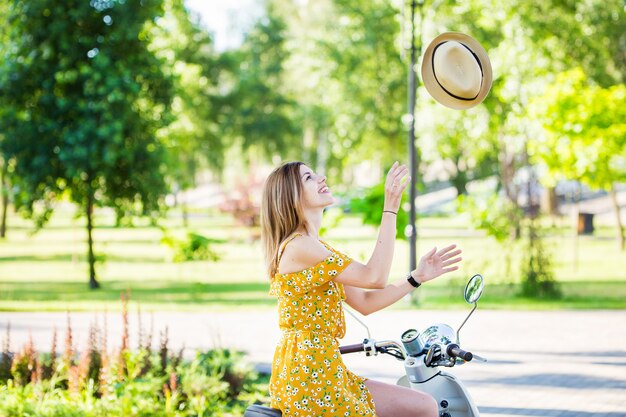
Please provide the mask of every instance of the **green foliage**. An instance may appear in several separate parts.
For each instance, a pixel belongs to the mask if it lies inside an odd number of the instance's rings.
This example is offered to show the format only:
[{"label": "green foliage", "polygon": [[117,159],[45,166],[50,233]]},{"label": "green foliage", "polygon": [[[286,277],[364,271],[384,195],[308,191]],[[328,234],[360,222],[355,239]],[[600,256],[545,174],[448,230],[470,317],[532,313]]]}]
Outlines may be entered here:
[{"label": "green foliage", "polygon": [[495,238],[498,242],[502,243],[510,239],[515,233],[511,228],[518,221],[511,221],[512,218],[519,219],[522,215],[521,209],[509,201],[500,197],[496,194],[492,194],[486,198],[478,198],[474,196],[459,196],[459,212],[468,214],[475,228],[486,231],[487,235]]},{"label": "green foliage", "polygon": [[[38,0],[9,3],[3,27],[7,30],[8,48],[3,48],[0,69],[0,123],[5,137],[0,142],[5,159],[15,159],[13,183],[19,191],[15,196],[15,204],[27,215],[47,221],[53,203],[64,196],[79,204],[89,219],[94,206],[116,207],[120,212],[153,215],[158,212],[161,197],[165,191],[162,166],[163,150],[156,138],[156,131],[169,122],[169,108],[172,85],[161,60],[149,49],[150,31],[162,9],[161,0],[150,0],[141,2],[101,1],[96,2]],[[94,283],[92,243],[89,238],[89,261],[91,265],[91,279]],[[41,201],[43,210],[37,210]]]},{"label": "green foliage", "polygon": [[17,355],[13,360],[11,371],[12,378],[18,386],[23,386],[27,384],[31,381],[32,376],[35,371],[36,364],[32,355],[30,352],[27,351]]},{"label": "green foliage", "polygon": [[442,169],[459,196],[468,193],[467,186],[470,181],[479,180],[491,176],[498,171],[498,150],[497,139],[492,130],[488,127],[490,115],[483,106],[468,112],[462,112],[441,107],[438,103],[439,109],[432,106],[425,107],[423,113],[430,113],[429,117],[419,122],[424,128],[422,134],[422,148],[425,162],[441,164]]},{"label": "green foliage", "polygon": [[[384,205],[385,193],[385,184],[384,182],[363,191],[361,195],[352,197],[350,201],[350,211],[360,215],[363,224],[378,226],[382,220],[382,213]],[[402,202],[397,214],[396,225],[396,237],[400,236],[404,236],[404,232],[409,222],[409,215],[403,208],[408,199],[407,193],[403,193]]]},{"label": "green foliage", "polygon": [[164,0],[164,16],[159,20],[155,29],[152,44],[158,54],[172,71],[174,95],[172,102],[172,123],[158,132],[166,150],[167,172],[175,192],[196,186],[196,178],[201,171],[208,168],[219,171],[223,168],[223,161],[226,144],[219,124],[223,117],[225,100],[218,85],[225,72],[231,69],[220,58],[218,53],[214,50],[211,35],[202,27],[198,17],[190,13],[181,0]]},{"label": "green foliage", "polygon": [[[2,353],[0,359],[0,381],[5,381],[11,378],[12,355],[8,348],[8,345],[3,346]],[[5,343],[7,343],[6,341],[5,339]]]},{"label": "green foliage", "polygon": [[215,262],[220,261],[220,255],[211,249],[210,245],[219,241],[211,239],[196,233],[188,232],[185,240],[179,240],[166,233],[160,241],[174,250],[173,262],[199,261],[206,260]]},{"label": "green foliage", "polygon": [[[0,294],[0,311],[119,311],[119,292],[130,288],[133,299],[142,305],[142,310],[167,311],[206,311],[275,310],[276,299],[267,296],[268,280],[257,272],[264,261],[258,243],[249,244],[247,228],[236,224],[229,215],[195,216],[190,218],[192,230],[223,241],[214,247],[222,259],[215,263],[188,262],[175,264],[169,260],[171,250],[159,242],[163,232],[144,221],[133,228],[114,228],[114,217],[103,220],[97,232],[111,243],[105,248],[108,258],[105,274],[106,284],[97,293],[84,287],[81,269],[75,267],[80,258],[76,253],[75,238],[78,226],[72,219],[72,211],[57,210],[49,227],[33,238],[27,236],[32,224],[11,214],[10,223],[18,226],[5,242],[0,242],[0,275],[3,279]],[[563,299],[547,304],[539,300],[518,299],[523,240],[501,244],[472,227],[469,217],[454,215],[441,217],[419,216],[419,249],[437,246],[455,236],[454,240],[464,251],[464,270],[481,272],[489,281],[491,295],[495,284],[509,285],[508,289],[490,297],[489,308],[563,309],[626,308],[626,283],[622,271],[626,270],[626,258],[619,253],[611,238],[613,230],[597,224],[594,235],[577,238],[573,235],[569,217],[542,219],[544,224],[553,226],[543,233],[546,246],[551,249],[555,277],[562,285]],[[377,235],[376,227],[362,225],[361,215],[344,213],[338,226],[328,229],[324,239],[356,259],[367,259]],[[435,280],[431,288],[421,301],[423,305],[436,309],[449,309],[454,298],[463,303],[460,293],[453,294],[448,282]],[[408,245],[405,239],[398,239],[390,276],[400,277],[407,273]],[[164,220],[173,236],[184,237],[188,230],[181,226],[178,218],[172,217]],[[450,276],[462,288],[466,279],[462,273],[454,273]],[[335,207],[325,215],[342,211]],[[4,370],[0,354],[0,376]],[[0,331],[0,347],[5,335]],[[402,302],[394,308],[406,308]],[[507,267],[509,251],[511,267]],[[458,308],[463,308],[462,304],[453,304]]]},{"label": "green foliage", "polygon": [[202,374],[211,376],[225,384],[227,388],[225,392],[226,398],[230,401],[236,399],[249,383],[257,376],[245,361],[244,353],[227,349],[216,349],[206,352],[198,353],[189,370]]},{"label": "green foliage", "polygon": [[[3,359],[9,358],[11,371],[8,378],[0,380],[0,415],[20,417],[27,415],[35,417],[78,416],[96,416],[125,417],[129,416],[198,417],[227,416],[240,415],[250,399],[267,397],[266,386],[246,362],[242,353],[225,349],[217,349],[198,353],[193,361],[181,361],[180,356],[167,353],[163,364],[159,367],[161,351],[171,352],[166,346],[155,352],[143,346],[136,351],[123,350],[117,358],[91,341],[86,353],[82,355],[77,365],[57,367],[52,374],[46,377],[37,370],[37,364],[45,362],[45,358],[36,354],[31,341],[20,351],[13,355],[4,348]],[[168,344],[167,337],[161,343]]]},{"label": "green foliage", "polygon": [[[336,82],[337,94],[329,97],[335,125],[332,131],[333,142],[331,149],[333,158],[346,159],[348,163],[355,163],[361,160],[375,158],[385,165],[406,152],[406,133],[400,116],[406,112],[406,92],[407,62],[402,61],[402,41],[399,37],[401,28],[397,3],[389,0],[363,1],[332,0],[326,12],[325,24],[327,30],[325,36],[315,41],[317,52],[328,58],[328,76]],[[320,8],[317,3],[309,5],[309,9]]]},{"label": "green foliage", "polygon": [[540,48],[543,54],[556,63],[555,67],[558,71],[580,65],[589,78],[604,87],[626,82],[626,11],[623,0],[598,0],[576,1],[549,0],[539,3],[520,1],[514,2],[516,14],[520,16],[521,24],[526,27],[534,44]]},{"label": "green foliage", "polygon": [[226,98],[228,111],[224,119],[224,128],[238,143],[244,151],[252,148],[260,149],[268,158],[277,153],[285,157],[291,154],[289,150],[299,148],[291,146],[298,144],[302,132],[299,122],[299,112],[295,101],[286,90],[284,82],[284,65],[289,54],[285,47],[286,39],[286,22],[274,12],[270,2],[268,2],[267,14],[254,25],[247,34],[240,50],[225,53],[224,60],[231,62],[233,87]]},{"label": "green foliage", "polygon": [[511,226],[519,222],[510,219],[521,219],[523,214],[519,208],[506,199],[500,198],[496,194],[482,199],[470,196],[462,196],[459,200],[459,210],[467,214],[471,220],[475,228],[485,231],[488,236],[492,237],[501,245],[505,247],[505,270],[507,275],[511,275],[514,252],[521,251],[518,270],[521,284],[520,295],[526,297],[542,299],[555,299],[560,297],[561,293],[554,276],[551,255],[544,247],[544,243],[538,233],[535,219],[528,219],[521,224],[526,226],[528,233],[522,246],[515,244],[514,239],[519,232]]},{"label": "green foliage", "polygon": [[400,32],[399,12],[390,1],[345,1],[323,0],[301,4],[286,0],[272,0],[272,13],[277,14],[285,21],[288,35],[286,46],[289,56],[285,63],[284,86],[296,100],[302,115],[303,138],[297,150],[302,154],[297,159],[304,159],[317,169],[325,172],[333,182],[340,177],[341,168],[372,158],[382,164],[389,164],[405,151],[405,132],[400,116],[405,112],[406,92],[406,66],[401,60],[398,36]]},{"label": "green foliage", "polygon": [[504,254],[502,261],[505,279],[510,281],[518,278],[514,266],[518,264],[513,259],[517,246],[514,240],[518,235],[520,231],[515,227],[520,224],[520,220],[523,215],[522,210],[508,199],[503,198],[494,193],[486,197],[482,197],[474,195],[462,195],[458,197],[458,211],[463,214],[467,215],[474,228],[484,231],[489,236],[495,239],[502,248]]},{"label": "green foliage", "polygon": [[546,91],[545,95],[535,101],[533,110],[543,123],[546,134],[531,142],[533,155],[542,163],[546,165],[552,181],[563,179],[577,179],[591,187],[607,190],[612,188],[613,183],[626,181],[626,86],[620,85],[604,88],[591,84],[582,69],[575,69],[558,75],[554,83]]},{"label": "green foliage", "polygon": [[324,211],[323,221],[319,231],[320,236],[324,236],[327,232],[334,229],[339,226],[340,223],[344,217],[343,207],[339,207],[337,208],[331,208]]},{"label": "green foliage", "polygon": [[29,210],[35,201],[54,199],[67,190],[75,201],[83,204],[86,194],[99,190],[100,202],[105,205],[127,201],[133,205],[138,197],[147,211],[153,209],[158,201],[153,193],[163,189],[159,184],[160,151],[153,135],[167,117],[165,106],[168,102],[170,83],[161,71],[161,63],[148,49],[149,27],[162,8],[158,1],[145,2],[141,5],[130,2],[104,2],[91,4],[83,2],[56,2],[41,0],[27,3],[14,3],[9,7],[10,53],[0,75],[0,86],[6,99],[4,151],[16,158],[16,170],[21,181],[20,205]]},{"label": "green foliage", "polygon": [[533,228],[531,227],[527,243],[523,250],[524,254],[521,266],[521,274],[522,280],[521,291],[521,295],[527,297],[545,299],[555,299],[560,298],[562,294],[557,282],[555,281],[551,258],[551,255],[546,251],[543,241],[536,236]]}]

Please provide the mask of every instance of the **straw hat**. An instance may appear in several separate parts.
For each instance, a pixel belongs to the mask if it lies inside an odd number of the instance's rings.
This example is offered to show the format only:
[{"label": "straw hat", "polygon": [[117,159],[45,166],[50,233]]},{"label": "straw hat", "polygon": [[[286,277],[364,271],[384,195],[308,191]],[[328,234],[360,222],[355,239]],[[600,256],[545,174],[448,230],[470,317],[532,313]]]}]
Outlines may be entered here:
[{"label": "straw hat", "polygon": [[492,70],[489,58],[483,47],[474,39],[466,34],[454,32],[447,32],[436,37],[428,46],[423,56],[421,72],[424,85],[431,96],[441,104],[454,109],[468,109],[481,103],[489,92],[492,82]]}]

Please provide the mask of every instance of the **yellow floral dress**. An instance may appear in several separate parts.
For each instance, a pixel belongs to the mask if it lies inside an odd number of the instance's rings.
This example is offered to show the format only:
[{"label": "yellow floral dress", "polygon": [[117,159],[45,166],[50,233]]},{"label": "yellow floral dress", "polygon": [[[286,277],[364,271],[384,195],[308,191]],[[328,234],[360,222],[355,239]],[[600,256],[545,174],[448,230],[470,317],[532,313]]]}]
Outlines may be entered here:
[{"label": "yellow floral dress", "polygon": [[[345,336],[345,321],[342,306],[345,295],[343,285],[333,281],[353,260],[323,243],[332,252],[326,259],[311,267],[298,272],[275,275],[272,280],[270,294],[278,297],[279,321],[282,335],[275,352],[270,383],[271,406],[281,410],[284,416],[311,417],[332,416],[376,416],[373,399],[364,383],[365,379],[354,374],[347,369],[342,360],[337,339]],[[279,255],[279,262],[285,247],[297,234],[285,241]]]}]

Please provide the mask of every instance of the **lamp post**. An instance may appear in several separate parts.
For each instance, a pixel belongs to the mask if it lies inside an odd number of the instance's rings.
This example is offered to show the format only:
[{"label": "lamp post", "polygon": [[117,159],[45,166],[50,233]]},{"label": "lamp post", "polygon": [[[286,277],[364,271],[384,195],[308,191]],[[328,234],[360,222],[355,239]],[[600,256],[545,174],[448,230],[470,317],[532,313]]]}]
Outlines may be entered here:
[{"label": "lamp post", "polygon": [[[409,240],[410,250],[409,263],[409,267],[411,271],[415,269],[417,264],[416,259],[417,234],[416,221],[417,215],[415,202],[417,195],[416,191],[417,169],[419,162],[415,144],[415,110],[417,94],[417,77],[415,68],[417,57],[421,52],[421,48],[422,44],[421,39],[422,13],[423,0],[409,0],[411,12],[410,57],[408,76],[408,112],[406,117],[408,124],[408,136],[409,168],[411,177],[409,193],[410,203],[410,209],[409,222],[405,234]],[[420,27],[418,44],[416,47],[415,36],[415,22],[416,12],[419,13]]]}]

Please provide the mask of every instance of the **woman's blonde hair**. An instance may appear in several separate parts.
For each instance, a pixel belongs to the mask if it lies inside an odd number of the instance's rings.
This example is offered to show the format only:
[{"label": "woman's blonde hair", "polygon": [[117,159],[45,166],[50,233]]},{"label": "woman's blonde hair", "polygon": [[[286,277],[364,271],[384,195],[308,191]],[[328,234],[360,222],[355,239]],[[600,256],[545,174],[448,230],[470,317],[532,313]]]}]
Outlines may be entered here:
[{"label": "woman's blonde hair", "polygon": [[300,228],[307,229],[301,203],[302,187],[300,175],[300,166],[305,164],[301,162],[289,162],[283,164],[274,170],[265,181],[261,205],[261,235],[268,275],[272,279],[278,268],[278,261],[279,249],[282,242]]}]

